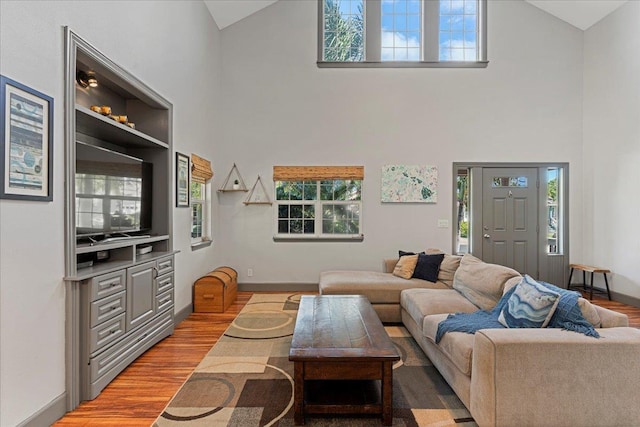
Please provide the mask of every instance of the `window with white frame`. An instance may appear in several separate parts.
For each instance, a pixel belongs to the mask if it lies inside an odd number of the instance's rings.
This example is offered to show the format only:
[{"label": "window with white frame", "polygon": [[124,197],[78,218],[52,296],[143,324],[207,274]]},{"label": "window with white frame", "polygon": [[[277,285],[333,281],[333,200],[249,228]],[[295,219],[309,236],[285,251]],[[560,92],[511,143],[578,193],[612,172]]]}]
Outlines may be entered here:
[{"label": "window with white frame", "polygon": [[191,181],[191,202],[192,218],[191,237],[192,243],[201,242],[207,234],[206,226],[207,222],[206,219],[208,211],[207,207],[206,184],[199,182],[195,182]]},{"label": "window with white frame", "polygon": [[331,67],[356,66],[390,66],[485,67],[486,63],[486,0],[319,0],[319,30],[318,65]]},{"label": "window with white frame", "polygon": [[210,217],[211,203],[209,194],[210,188],[209,181],[214,175],[209,161],[192,153],[191,159],[192,163],[190,189],[190,201],[192,222],[191,227],[191,240],[192,248],[207,245],[211,243],[211,237],[209,224],[211,223]]},{"label": "window with white frame", "polygon": [[274,167],[276,213],[275,218],[276,238],[323,239],[343,239],[362,238],[362,191],[363,167]]}]

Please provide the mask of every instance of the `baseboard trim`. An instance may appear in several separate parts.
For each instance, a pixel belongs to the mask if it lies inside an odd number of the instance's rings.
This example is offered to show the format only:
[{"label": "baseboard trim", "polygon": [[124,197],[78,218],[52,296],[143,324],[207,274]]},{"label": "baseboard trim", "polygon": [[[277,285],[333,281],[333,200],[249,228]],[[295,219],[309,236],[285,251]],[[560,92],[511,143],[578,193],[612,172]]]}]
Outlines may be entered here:
[{"label": "baseboard trim", "polygon": [[318,283],[308,283],[290,282],[288,283],[238,283],[238,291],[257,292],[263,291],[278,292],[294,292],[298,291],[303,292],[313,291],[318,292]]},{"label": "baseboard trim", "polygon": [[67,405],[67,397],[65,392],[57,397],[44,407],[18,425],[18,427],[38,427],[51,425],[56,421],[63,417],[66,413]]},{"label": "baseboard trim", "polygon": [[640,308],[640,298],[638,298],[619,293],[613,292],[611,292],[611,294],[612,300],[625,304],[633,306],[637,308]]},{"label": "baseboard trim", "polygon": [[181,323],[184,320],[189,317],[189,315],[193,313],[193,304],[189,304],[174,315],[174,324],[177,325]]}]

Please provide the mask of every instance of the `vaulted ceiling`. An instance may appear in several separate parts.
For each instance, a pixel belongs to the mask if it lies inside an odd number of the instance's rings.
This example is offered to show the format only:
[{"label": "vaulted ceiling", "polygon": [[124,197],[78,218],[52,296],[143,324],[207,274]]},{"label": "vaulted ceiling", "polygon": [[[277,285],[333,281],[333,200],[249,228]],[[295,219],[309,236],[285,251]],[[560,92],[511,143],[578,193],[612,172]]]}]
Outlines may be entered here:
[{"label": "vaulted ceiling", "polygon": [[[559,18],[584,31],[629,0],[523,0]],[[204,0],[219,29],[223,29],[274,3],[279,0]],[[523,1],[521,0],[509,0],[513,1]]]}]

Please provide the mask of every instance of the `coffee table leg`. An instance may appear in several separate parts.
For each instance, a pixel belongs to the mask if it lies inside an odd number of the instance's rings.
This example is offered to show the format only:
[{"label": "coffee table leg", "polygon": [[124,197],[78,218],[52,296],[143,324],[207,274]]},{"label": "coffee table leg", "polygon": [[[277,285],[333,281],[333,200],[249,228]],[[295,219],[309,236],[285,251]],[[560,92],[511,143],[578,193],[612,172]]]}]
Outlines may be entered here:
[{"label": "coffee table leg", "polygon": [[383,424],[388,426],[392,425],[393,413],[393,407],[392,396],[393,392],[392,369],[392,362],[383,362],[382,390],[382,411],[383,409],[382,418]]},{"label": "coffee table leg", "polygon": [[295,425],[305,425],[304,408],[304,362],[294,362],[294,421]]}]

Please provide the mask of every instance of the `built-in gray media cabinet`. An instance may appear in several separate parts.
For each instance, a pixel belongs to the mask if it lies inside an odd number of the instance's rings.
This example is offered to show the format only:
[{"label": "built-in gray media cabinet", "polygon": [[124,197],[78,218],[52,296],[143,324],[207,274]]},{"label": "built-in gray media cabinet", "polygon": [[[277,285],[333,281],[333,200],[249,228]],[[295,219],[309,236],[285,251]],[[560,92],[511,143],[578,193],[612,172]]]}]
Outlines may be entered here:
[{"label": "built-in gray media cabinet", "polygon": [[172,242],[172,164],[172,104],[115,63],[72,31],[66,27],[66,95],[65,112],[66,126],[65,241],[67,302],[67,394],[69,411],[82,401],[93,399],[128,365],[156,343],[174,332],[174,273],[175,253]]}]

